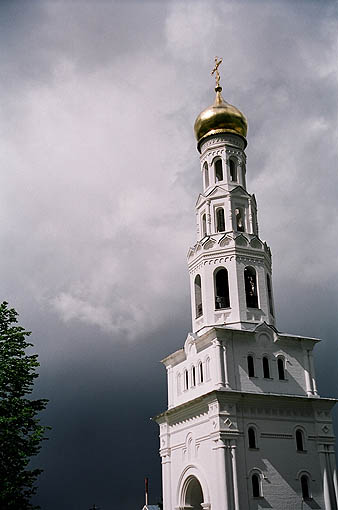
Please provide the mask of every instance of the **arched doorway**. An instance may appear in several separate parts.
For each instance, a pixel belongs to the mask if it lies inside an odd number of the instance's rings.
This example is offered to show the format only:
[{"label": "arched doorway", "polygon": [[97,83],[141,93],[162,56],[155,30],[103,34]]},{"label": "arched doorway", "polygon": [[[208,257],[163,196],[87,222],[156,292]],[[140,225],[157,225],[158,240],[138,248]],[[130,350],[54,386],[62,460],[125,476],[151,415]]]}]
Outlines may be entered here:
[{"label": "arched doorway", "polygon": [[186,491],[185,496],[185,501],[184,508],[188,508],[192,510],[202,510],[202,504],[204,500],[203,494],[201,486],[199,482],[195,476],[191,476],[187,481]]}]

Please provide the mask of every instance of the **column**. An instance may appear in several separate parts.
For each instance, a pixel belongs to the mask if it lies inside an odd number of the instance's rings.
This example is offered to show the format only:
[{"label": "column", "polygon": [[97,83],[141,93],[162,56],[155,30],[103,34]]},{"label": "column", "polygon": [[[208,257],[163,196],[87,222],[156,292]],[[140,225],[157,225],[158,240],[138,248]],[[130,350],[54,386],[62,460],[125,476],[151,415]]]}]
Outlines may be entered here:
[{"label": "column", "polygon": [[233,223],[233,218],[232,205],[230,195],[228,198],[228,218],[227,227],[227,231],[232,231],[234,230]]},{"label": "column", "polygon": [[168,408],[171,408],[173,404],[173,370],[171,365],[170,365],[168,366],[167,367],[167,373],[168,393]]},{"label": "column", "polygon": [[206,203],[207,210],[206,219],[206,225],[207,235],[210,235],[211,233],[211,222],[210,205],[210,200],[207,200]]},{"label": "column", "polygon": [[231,440],[231,449],[232,473],[233,482],[234,502],[234,510],[239,510],[239,495],[238,486],[237,467],[236,450],[237,446],[235,440]]},{"label": "column", "polygon": [[321,443],[319,451],[319,456],[322,473],[323,481],[323,492],[324,498],[325,510],[335,510],[331,503],[332,485],[332,480],[330,476],[330,467],[328,463],[329,462],[328,453],[328,445]]},{"label": "column", "polygon": [[324,494],[325,510],[332,510],[330,498],[329,482],[327,470],[327,469],[326,465],[324,468],[323,477],[323,486]]},{"label": "column", "polygon": [[337,508],[338,506],[338,490],[337,471],[335,455],[335,451],[331,451],[330,455],[330,459],[332,476],[333,480],[334,490],[335,504]]},{"label": "column", "polygon": [[223,347],[220,341],[216,338],[213,342],[214,350],[215,354],[216,372],[216,376],[215,385],[219,388],[221,388],[225,386],[224,379],[224,358]]},{"label": "column", "polygon": [[224,374],[224,379],[225,387],[229,388],[230,386],[228,378],[228,374],[227,357],[227,347],[225,346],[223,346],[223,356]]},{"label": "column", "polygon": [[304,368],[305,376],[306,388],[306,392],[308,396],[312,396],[312,391],[310,375],[309,360],[308,355],[308,351],[306,350],[304,354]]},{"label": "column", "polygon": [[170,453],[168,449],[161,452],[162,460],[162,474],[163,496],[163,510],[172,510],[171,497],[171,462]]},{"label": "column", "polygon": [[228,498],[228,486],[226,468],[226,455],[227,449],[222,440],[220,439],[215,441],[216,445],[214,448],[216,454],[217,460],[217,488],[218,486],[217,497],[218,501],[217,502],[214,510],[230,510]]},{"label": "column", "polygon": [[249,232],[251,235],[254,231],[253,224],[252,207],[252,201],[250,197],[248,200],[248,205],[249,223]]},{"label": "column", "polygon": [[314,366],[313,355],[312,351],[308,351],[309,359],[310,370],[312,383],[313,393],[314,395],[318,395],[316,384],[315,373]]}]

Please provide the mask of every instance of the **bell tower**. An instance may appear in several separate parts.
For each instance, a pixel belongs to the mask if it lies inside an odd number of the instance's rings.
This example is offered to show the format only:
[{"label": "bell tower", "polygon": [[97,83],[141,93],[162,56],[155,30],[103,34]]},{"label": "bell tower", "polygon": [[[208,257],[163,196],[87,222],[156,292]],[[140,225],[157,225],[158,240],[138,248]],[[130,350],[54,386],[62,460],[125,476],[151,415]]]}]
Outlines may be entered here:
[{"label": "bell tower", "polygon": [[162,460],[162,470],[164,510],[255,510],[268,507],[277,510],[304,510],[311,508],[326,510],[338,510],[338,487],[331,412],[336,400],[318,396],[312,351],[319,339],[281,333],[276,329],[272,287],[271,251],[259,237],[256,198],[246,189],[246,154],[247,120],[241,112],[223,99],[218,68],[221,62],[216,56],[213,73],[216,77],[216,98],[212,105],[200,113],[195,122],[195,134],[200,158],[203,186],[196,203],[197,241],[187,252],[191,286],[192,332],[187,335],[183,348],[169,355],[162,361],[167,370],[168,392],[168,409],[155,418],[160,427],[160,453]]},{"label": "bell tower", "polygon": [[258,234],[257,207],[255,196],[249,194],[246,188],[246,149],[247,121],[244,115],[235,107],[224,101],[218,75],[215,88],[216,96],[214,104],[205,110],[197,117],[194,128],[200,157],[203,187],[196,204],[197,242],[188,252],[188,263],[191,285],[191,297],[193,332],[201,331],[213,326],[225,324],[238,329],[250,329],[253,325],[263,321],[271,325],[275,324],[272,288],[271,252],[267,244],[261,241]]}]

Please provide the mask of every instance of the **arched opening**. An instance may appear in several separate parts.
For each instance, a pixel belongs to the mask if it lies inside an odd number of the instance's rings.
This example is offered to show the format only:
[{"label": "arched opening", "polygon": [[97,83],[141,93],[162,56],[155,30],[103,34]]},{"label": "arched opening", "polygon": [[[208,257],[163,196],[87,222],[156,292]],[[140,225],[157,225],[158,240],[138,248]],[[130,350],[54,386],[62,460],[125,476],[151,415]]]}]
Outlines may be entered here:
[{"label": "arched opening", "polygon": [[263,367],[263,377],[268,379],[270,378],[270,374],[269,361],[267,357],[263,357],[262,359]]},{"label": "arched opening", "polygon": [[223,170],[222,161],[221,159],[217,159],[214,166],[215,168],[215,178],[216,182],[221,181],[223,181]]},{"label": "arched opening", "polygon": [[296,439],[296,443],[297,451],[304,451],[304,441],[303,432],[301,429],[297,429],[295,435]]},{"label": "arched opening", "polygon": [[257,448],[256,437],[256,433],[254,428],[252,427],[251,426],[248,430],[248,436],[249,448],[251,449],[255,449]]},{"label": "arched opening", "polygon": [[206,235],[207,231],[206,224],[206,214],[203,214],[202,217],[202,226],[201,224],[202,230],[202,238]]},{"label": "arched opening", "polygon": [[272,316],[274,316],[273,303],[272,296],[272,292],[271,279],[269,274],[267,274],[267,287],[268,297],[269,307],[269,311]]},{"label": "arched opening", "polygon": [[277,364],[279,380],[285,380],[285,370],[284,365],[285,363],[283,358],[281,357],[280,356],[277,360]]},{"label": "arched opening", "polygon": [[218,208],[216,211],[216,216],[217,232],[221,232],[225,231],[225,224],[224,209],[222,208]]},{"label": "arched opening", "polygon": [[202,504],[204,500],[203,493],[201,486],[199,482],[196,477],[192,476],[189,480],[186,490],[185,497],[184,508],[189,508],[189,510],[202,510]]},{"label": "arched opening", "polygon": [[258,308],[258,302],[257,283],[256,272],[254,268],[249,266],[244,269],[245,290],[246,294],[246,303],[248,308]]},{"label": "arched opening", "polygon": [[192,385],[193,387],[196,386],[196,370],[194,365],[192,368]]},{"label": "arched opening", "polygon": [[196,318],[198,318],[203,315],[202,300],[201,279],[200,275],[196,275],[194,282],[195,298],[195,308]]},{"label": "arched opening", "polygon": [[238,181],[237,180],[237,166],[236,162],[232,157],[229,161],[230,176],[230,180],[234,182]]},{"label": "arched opening", "polygon": [[248,355],[247,360],[248,369],[248,373],[249,377],[255,377],[255,370],[254,363],[254,359],[252,355]]},{"label": "arched opening", "polygon": [[228,274],[227,269],[223,268],[215,271],[215,309],[221,309],[230,307],[229,287],[228,278]]},{"label": "arched opening", "polygon": [[204,172],[204,181],[205,187],[206,189],[209,185],[209,171],[207,162],[205,162],[203,166]]},{"label": "arched opening", "polygon": [[236,208],[235,210],[236,226],[236,230],[240,232],[244,232],[245,231],[244,214],[243,210],[240,208]]},{"label": "arched opening", "polygon": [[252,476],[252,493],[253,497],[259,497],[261,496],[260,479],[259,475],[256,473],[255,472]]},{"label": "arched opening", "polygon": [[204,378],[203,375],[204,375],[203,372],[203,366],[201,361],[199,364],[199,382],[202,383],[203,383]]},{"label": "arched opening", "polygon": [[301,482],[302,496],[304,500],[309,499],[310,499],[309,480],[307,475],[302,475],[301,478]]}]

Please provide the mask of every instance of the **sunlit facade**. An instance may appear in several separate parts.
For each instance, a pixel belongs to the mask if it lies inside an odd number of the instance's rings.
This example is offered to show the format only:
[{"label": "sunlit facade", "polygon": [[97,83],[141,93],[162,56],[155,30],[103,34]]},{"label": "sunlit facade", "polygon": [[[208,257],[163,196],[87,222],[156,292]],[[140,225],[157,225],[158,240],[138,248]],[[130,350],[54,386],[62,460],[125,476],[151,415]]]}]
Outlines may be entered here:
[{"label": "sunlit facade", "polygon": [[247,122],[245,116],[236,108],[223,100],[218,78],[215,103],[197,117],[195,127],[202,177],[202,190],[197,200],[195,210],[197,229],[196,244],[187,251],[191,288],[192,332],[188,334],[183,348],[164,358],[168,381],[168,410],[155,418],[160,427],[160,453],[162,460],[163,494],[164,510],[248,510],[266,508],[277,510],[314,508],[326,510],[337,510],[338,491],[331,410],[336,400],[318,396],[312,351],[318,340],[279,332],[276,327],[273,294],[271,254],[269,247],[259,236],[256,198],[246,189],[246,147]]}]

